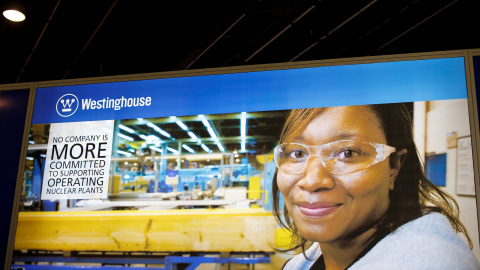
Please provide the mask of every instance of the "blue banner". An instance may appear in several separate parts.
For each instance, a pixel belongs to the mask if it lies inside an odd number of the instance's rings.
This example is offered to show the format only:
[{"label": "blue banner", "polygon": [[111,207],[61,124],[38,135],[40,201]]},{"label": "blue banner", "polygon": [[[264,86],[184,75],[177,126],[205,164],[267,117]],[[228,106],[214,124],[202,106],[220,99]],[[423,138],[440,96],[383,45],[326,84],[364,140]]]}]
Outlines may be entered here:
[{"label": "blue banner", "polygon": [[263,111],[315,107],[405,102],[467,98],[464,57],[449,58],[320,67],[213,75],[121,82],[38,88],[36,95],[33,119],[32,124],[141,118],[189,115],[226,113],[248,111]]}]

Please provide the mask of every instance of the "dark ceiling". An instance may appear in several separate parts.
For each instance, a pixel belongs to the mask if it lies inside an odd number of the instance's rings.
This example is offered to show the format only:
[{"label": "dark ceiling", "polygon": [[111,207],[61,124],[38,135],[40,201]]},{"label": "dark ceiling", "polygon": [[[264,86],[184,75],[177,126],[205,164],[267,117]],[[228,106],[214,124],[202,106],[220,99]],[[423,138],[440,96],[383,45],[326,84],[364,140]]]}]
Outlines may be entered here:
[{"label": "dark ceiling", "polygon": [[24,22],[16,23],[8,21],[2,16],[0,35],[0,84],[128,74],[269,63],[405,53],[460,49],[480,48],[477,0],[364,0],[348,1],[344,0],[298,1],[276,0],[272,1],[246,0],[185,1],[67,0],[59,1],[45,0],[22,1],[27,18]]}]

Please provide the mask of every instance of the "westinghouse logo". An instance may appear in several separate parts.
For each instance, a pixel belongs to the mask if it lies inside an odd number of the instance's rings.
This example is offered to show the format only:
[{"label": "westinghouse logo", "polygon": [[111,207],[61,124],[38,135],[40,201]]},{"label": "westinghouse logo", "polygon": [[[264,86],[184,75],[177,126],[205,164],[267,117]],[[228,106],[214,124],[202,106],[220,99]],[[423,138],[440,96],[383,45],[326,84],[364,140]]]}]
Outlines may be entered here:
[{"label": "westinghouse logo", "polygon": [[[119,110],[123,108],[141,107],[150,106],[152,103],[152,97],[140,97],[126,98],[123,96],[120,98],[110,98],[108,97],[100,99],[95,99],[89,98],[81,100],[81,110],[91,110],[108,109]],[[72,115],[76,112],[80,105],[79,99],[75,95],[71,94],[65,94],[58,100],[56,106],[56,110],[59,115],[63,117],[68,117]]]},{"label": "westinghouse logo", "polygon": [[56,108],[57,113],[62,117],[68,117],[74,114],[78,108],[79,104],[78,98],[75,95],[71,94],[65,94],[57,101]]}]

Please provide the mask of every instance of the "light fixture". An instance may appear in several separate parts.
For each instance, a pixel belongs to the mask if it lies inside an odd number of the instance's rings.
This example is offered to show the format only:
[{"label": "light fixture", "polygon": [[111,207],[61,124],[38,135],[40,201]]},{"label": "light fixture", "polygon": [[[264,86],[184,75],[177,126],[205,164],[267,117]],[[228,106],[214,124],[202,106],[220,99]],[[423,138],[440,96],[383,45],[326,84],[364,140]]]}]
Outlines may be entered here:
[{"label": "light fixture", "polygon": [[246,118],[242,116],[241,121],[241,136],[243,139],[246,135]]},{"label": "light fixture", "polygon": [[225,150],[222,144],[221,143],[217,143],[217,146],[221,152],[225,152]]},{"label": "light fixture", "polygon": [[147,135],[149,136],[141,134],[140,136],[139,134],[139,137],[148,142],[160,142],[161,140],[160,138],[154,135]]},{"label": "light fixture", "polygon": [[117,153],[127,156],[132,156],[132,154],[124,151],[118,150],[117,149]]},{"label": "light fixture", "polygon": [[164,136],[170,138],[171,136],[171,135],[157,126],[152,123],[148,122],[147,125],[148,126],[152,128]]},{"label": "light fixture", "polygon": [[3,16],[7,19],[14,22],[19,22],[24,21],[26,17],[25,16],[23,13],[18,10],[13,9],[10,9],[3,11]]},{"label": "light fixture", "polygon": [[189,131],[188,134],[192,139],[197,140],[198,140],[198,138],[194,133]]},{"label": "light fixture", "polygon": [[218,138],[217,137],[214,131],[210,126],[208,129],[207,127],[207,130],[210,135],[214,140]]},{"label": "light fixture", "polygon": [[149,148],[157,152],[162,153],[163,152],[162,149],[152,146],[149,147]]},{"label": "light fixture", "polygon": [[147,141],[153,141],[157,142],[162,140],[158,137],[154,135],[148,135],[147,137]]},{"label": "light fixture", "polygon": [[173,153],[176,154],[180,153],[176,150],[170,147],[167,147],[167,151],[168,150]]},{"label": "light fixture", "polygon": [[203,123],[205,127],[210,128],[211,128],[210,124],[209,124],[208,120],[204,119],[202,119],[202,123]]},{"label": "light fixture", "polygon": [[187,145],[183,144],[182,147],[189,152],[193,154],[194,153],[196,152],[192,149],[192,148]]},{"label": "light fixture", "polygon": [[206,152],[209,153],[212,151],[204,144],[201,144],[202,149]]},{"label": "light fixture", "polygon": [[182,122],[178,120],[177,122],[176,120],[177,125],[179,126],[184,130],[188,130],[188,127]]},{"label": "light fixture", "polygon": [[118,136],[126,140],[133,142],[135,140],[133,138],[120,133],[118,133]]},{"label": "light fixture", "polygon": [[123,125],[119,124],[118,128],[119,127],[121,129],[130,133],[134,133],[136,132],[132,129]]},{"label": "light fixture", "polygon": [[245,152],[246,150],[246,141],[245,143],[247,129],[246,124],[246,112],[242,112],[241,115],[241,136],[242,140],[241,145],[241,152]]}]

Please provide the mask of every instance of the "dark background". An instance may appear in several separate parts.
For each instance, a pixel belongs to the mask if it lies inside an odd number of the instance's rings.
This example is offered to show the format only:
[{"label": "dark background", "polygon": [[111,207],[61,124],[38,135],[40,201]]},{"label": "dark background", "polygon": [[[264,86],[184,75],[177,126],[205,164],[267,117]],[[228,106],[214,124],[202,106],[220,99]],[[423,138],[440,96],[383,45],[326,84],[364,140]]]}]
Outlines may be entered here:
[{"label": "dark background", "polygon": [[[20,1],[27,17],[25,21],[16,23],[8,21],[2,16],[0,20],[0,84],[167,71],[271,63],[420,52],[480,48],[478,12],[478,1],[474,0],[320,0],[297,1],[275,0],[270,1],[250,0],[173,1],[81,0],[27,0]],[[6,7],[10,0],[4,0],[0,5]]]}]

